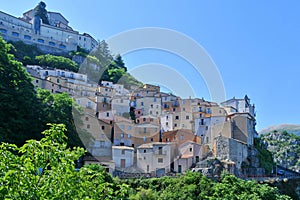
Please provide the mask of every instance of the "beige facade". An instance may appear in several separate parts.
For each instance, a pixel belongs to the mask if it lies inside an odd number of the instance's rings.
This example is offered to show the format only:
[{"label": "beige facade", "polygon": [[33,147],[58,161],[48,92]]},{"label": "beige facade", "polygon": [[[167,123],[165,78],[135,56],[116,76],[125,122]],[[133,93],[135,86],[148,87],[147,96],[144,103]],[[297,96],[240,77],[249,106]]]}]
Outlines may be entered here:
[{"label": "beige facade", "polygon": [[141,109],[144,116],[145,115],[150,115],[155,116],[157,117],[161,115],[161,99],[156,97],[143,97],[141,98],[137,98],[136,101],[136,109]]},{"label": "beige facade", "polygon": [[137,167],[146,173],[152,173],[158,175],[156,176],[161,176],[171,171],[171,165],[174,161],[175,157],[178,155],[178,151],[175,143],[156,142],[152,143],[144,144],[138,147],[137,152]]},{"label": "beige facade", "polygon": [[183,173],[185,172],[192,167],[193,164],[195,164],[200,161],[200,160],[203,156],[202,155],[202,146],[199,144],[195,143],[191,141],[187,141],[179,146],[178,151],[179,149],[179,155],[177,159],[175,159],[174,164],[174,170],[179,173]]},{"label": "beige facade", "polygon": [[117,146],[130,146],[135,148],[143,144],[153,142],[159,142],[160,136],[160,129],[159,125],[152,124],[148,123],[144,124],[136,124],[131,121],[133,120],[128,120],[124,118],[118,117],[117,120],[114,125],[114,145]]}]

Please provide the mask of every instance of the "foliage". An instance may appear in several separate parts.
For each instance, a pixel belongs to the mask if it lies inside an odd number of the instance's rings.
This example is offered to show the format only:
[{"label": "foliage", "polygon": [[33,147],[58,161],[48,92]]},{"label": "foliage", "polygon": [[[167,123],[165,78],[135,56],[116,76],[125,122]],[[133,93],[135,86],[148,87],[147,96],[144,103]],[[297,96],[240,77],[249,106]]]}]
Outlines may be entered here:
[{"label": "foliage", "polygon": [[30,138],[41,138],[40,132],[41,132],[39,121],[40,112],[39,107],[40,103],[34,91],[34,87],[31,83],[31,78],[25,71],[21,63],[15,60],[13,55],[9,54],[9,45],[4,42],[2,38],[0,38],[0,103],[0,141],[9,142],[13,142],[19,145],[26,140]]},{"label": "foliage", "polygon": [[[42,119],[42,124],[53,123],[60,123],[65,124],[67,129],[68,145],[72,147],[77,146],[83,146],[83,145],[78,135],[74,121],[72,112],[77,112],[77,113],[81,112],[79,107],[72,98],[71,99],[67,93],[55,94],[53,94],[46,90],[40,89],[38,89],[37,95],[42,104],[41,108],[43,116]],[[76,122],[76,124],[77,124],[81,122]]]},{"label": "foliage", "polygon": [[[24,144],[25,141],[29,139],[39,139],[42,137],[41,132],[46,126],[47,122],[58,123],[65,123],[68,129],[67,134],[69,138],[69,146],[83,146],[78,136],[72,117],[72,108],[76,108],[76,105],[72,99],[66,94],[50,94],[50,91],[40,90],[36,91],[31,82],[32,80],[29,75],[22,66],[22,64],[14,59],[13,55],[9,54],[11,45],[7,44],[0,38],[0,101],[0,142],[6,142],[13,143],[19,146]],[[74,112],[79,112],[79,109],[73,109]]]},{"label": "foliage", "polygon": [[113,58],[110,51],[108,47],[108,44],[103,40],[101,41],[100,41],[98,46],[90,53],[90,55],[95,57],[99,60],[100,64],[102,67],[106,67],[112,62]]},{"label": "foliage", "polygon": [[42,53],[38,48],[36,45],[31,45],[23,43],[25,42],[19,41],[11,41],[8,43],[12,44],[12,48],[11,48],[9,53],[13,54],[17,60],[23,63],[23,65],[32,64],[36,64],[35,61],[35,56],[41,55]]},{"label": "foliage", "polygon": [[167,177],[147,179],[126,180],[125,182],[133,188],[131,192],[130,199],[184,199],[226,199],[230,200],[239,199],[263,199],[267,200],[272,199],[290,199],[288,196],[280,195],[277,189],[264,184],[259,184],[253,181],[246,181],[237,178],[229,174],[223,174],[221,178],[220,182],[216,182],[204,176],[200,173],[194,172],[187,172],[187,174],[176,177]]},{"label": "foliage", "polygon": [[255,147],[258,151],[259,152],[258,156],[260,163],[261,167],[263,167],[266,171],[267,174],[271,174],[274,164],[273,157],[272,153],[265,148],[262,143],[260,139],[259,138],[255,138],[254,143]]},{"label": "foliage", "polygon": [[84,149],[78,148],[68,149],[65,141],[66,137],[64,133],[66,130],[64,125],[59,124],[57,125],[51,125],[50,129],[43,132],[44,138],[39,141],[33,140],[29,140],[23,146],[18,148],[16,145],[4,143],[0,146],[0,153],[2,157],[0,165],[0,198],[3,199],[125,199],[128,195],[128,187],[112,177],[106,173],[103,167],[95,165],[90,165],[83,167],[76,172],[74,162],[80,158],[84,153]]},{"label": "foliage", "polygon": [[35,8],[34,10],[35,12],[35,16],[39,16],[42,20],[43,23],[45,24],[49,24],[48,16],[47,14],[46,5],[45,3],[41,1]]},{"label": "foliage", "polygon": [[111,81],[111,82],[120,84],[124,85],[125,88],[130,89],[131,86],[140,86],[143,84],[142,83],[138,81],[133,77],[129,74],[125,72],[127,72],[127,68],[126,68],[121,56],[119,55],[117,55],[114,60],[110,63],[108,67],[103,69],[102,76],[101,75],[100,81],[104,80],[107,81]]},{"label": "foliage", "polygon": [[64,69],[75,72],[78,72],[79,67],[78,66],[75,62],[68,58],[61,56],[56,56],[48,54],[44,55],[36,56],[35,58],[36,62],[38,65],[45,66],[58,69]]}]

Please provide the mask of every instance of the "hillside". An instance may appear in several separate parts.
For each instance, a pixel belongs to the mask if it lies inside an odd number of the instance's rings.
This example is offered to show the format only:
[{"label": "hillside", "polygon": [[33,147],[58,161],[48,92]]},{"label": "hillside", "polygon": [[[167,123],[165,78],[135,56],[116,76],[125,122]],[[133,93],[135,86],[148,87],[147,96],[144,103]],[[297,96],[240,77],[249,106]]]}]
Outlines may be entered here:
[{"label": "hillside", "polygon": [[268,127],[260,131],[259,132],[260,135],[263,134],[269,133],[274,131],[275,130],[279,131],[280,132],[284,131],[285,129],[288,133],[292,133],[296,135],[300,136],[300,125],[292,124],[279,124],[281,125],[276,125]]},{"label": "hillside", "polygon": [[293,170],[300,171],[300,136],[296,136],[296,135],[292,133],[288,133],[287,131],[274,131],[264,134],[263,133],[260,137],[264,144],[270,152],[274,155],[274,159],[277,164],[288,168]]}]

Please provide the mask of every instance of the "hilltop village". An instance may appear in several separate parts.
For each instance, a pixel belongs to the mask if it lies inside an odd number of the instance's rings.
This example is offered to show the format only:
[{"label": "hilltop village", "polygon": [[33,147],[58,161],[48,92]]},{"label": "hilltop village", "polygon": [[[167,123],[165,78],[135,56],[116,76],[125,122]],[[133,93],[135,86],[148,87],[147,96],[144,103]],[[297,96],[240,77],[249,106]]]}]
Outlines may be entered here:
[{"label": "hilltop village", "polygon": [[[80,118],[81,123],[76,124],[79,130],[85,130],[78,133],[90,155],[84,158],[84,163],[97,163],[103,165],[112,174],[130,174],[138,173],[153,176],[160,176],[172,173],[183,173],[190,169],[197,170],[210,174],[219,173],[218,169],[211,167],[217,165],[234,174],[264,174],[264,169],[260,165],[257,155],[257,151],[254,147],[254,138],[258,137],[255,127],[256,123],[255,116],[255,108],[247,95],[242,98],[233,98],[219,104],[199,98],[193,98],[183,99],[172,94],[162,92],[159,86],[146,84],[140,87],[128,87],[108,81],[103,81],[99,84],[90,80],[87,74],[52,68],[45,66],[27,65],[26,70],[33,78],[32,83],[37,87],[48,90],[52,93],[68,93],[82,109],[82,114],[75,116]],[[53,12],[48,12],[48,22],[35,15],[34,10],[28,10],[20,19],[0,11],[0,31],[3,38],[8,41],[22,41],[28,44],[35,44],[46,53],[62,54],[76,50],[78,46],[89,52],[99,44],[93,37],[86,33],[81,34],[70,27],[67,20],[59,13]],[[94,64],[90,67],[98,71],[101,67]]]},{"label": "hilltop village", "polygon": [[[255,109],[247,95],[242,99],[233,98],[220,104],[197,98],[183,99],[172,94],[161,92],[159,86],[147,84],[141,87],[133,89],[126,89],[122,84],[114,84],[108,81],[102,81],[100,85],[90,82],[86,75],[58,69],[45,69],[39,66],[28,66],[25,67],[34,79],[33,84],[37,87],[43,88],[53,93],[67,92],[82,108],[84,114],[80,116],[83,124],[79,125],[89,134],[83,135],[86,147],[94,158],[86,159],[86,163],[99,163],[107,167],[108,172],[121,171],[131,173],[137,172],[162,175],[172,172],[180,173],[197,166],[201,169],[201,163],[210,158],[216,158],[225,164],[228,170],[235,173],[242,173],[242,164],[252,165],[254,170],[259,170],[259,162],[251,157],[254,150],[253,141],[257,134],[255,130]],[[205,163],[203,168],[209,167]]]}]

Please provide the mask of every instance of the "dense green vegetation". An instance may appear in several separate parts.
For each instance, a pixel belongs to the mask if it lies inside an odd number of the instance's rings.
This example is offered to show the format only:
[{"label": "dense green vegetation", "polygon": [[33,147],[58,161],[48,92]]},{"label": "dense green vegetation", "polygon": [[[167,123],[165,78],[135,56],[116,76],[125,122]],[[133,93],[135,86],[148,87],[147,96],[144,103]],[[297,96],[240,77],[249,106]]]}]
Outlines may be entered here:
[{"label": "dense green vegetation", "polygon": [[25,65],[30,64],[36,64],[35,61],[35,57],[39,55],[42,55],[42,53],[38,48],[36,45],[31,45],[23,43],[25,42],[19,41],[11,41],[8,43],[12,44],[12,45],[10,49],[10,53],[14,55],[17,60],[21,62]]},{"label": "dense green vegetation", "polygon": [[36,56],[35,59],[36,64],[40,65],[41,66],[54,68],[67,70],[77,72],[79,67],[77,66],[79,65],[70,59],[62,56],[56,56],[48,54],[47,54],[45,55]]},{"label": "dense green vegetation", "polygon": [[267,174],[271,174],[274,166],[275,164],[273,160],[273,156],[271,152],[267,150],[268,149],[264,146],[259,138],[255,138],[254,143],[255,148],[259,151],[258,156],[261,167],[265,169]]},{"label": "dense green vegetation", "polygon": [[77,72],[79,68],[78,64],[71,60],[70,58],[62,56],[52,55],[48,54],[44,55],[38,48],[37,46],[33,45],[28,45],[21,41],[13,42],[11,40],[10,44],[12,44],[11,48],[10,49],[10,53],[14,55],[17,60],[21,62],[25,65],[39,65],[41,66],[67,70]]},{"label": "dense green vegetation", "polygon": [[200,173],[189,172],[185,175],[182,175],[176,178],[168,177],[145,179],[127,180],[126,182],[133,190],[131,197],[131,199],[195,199],[226,199],[230,200],[239,199],[263,199],[267,200],[274,199],[290,199],[288,196],[280,195],[277,189],[264,184],[259,184],[253,181],[246,181],[237,178],[229,174],[222,174],[221,179],[217,182],[209,179]]},{"label": "dense green vegetation", "polygon": [[295,135],[286,131],[274,131],[269,133],[261,135],[261,139],[264,144],[270,152],[274,155],[274,159],[277,164],[283,166],[283,167],[287,167],[293,170],[300,170],[300,136]]},{"label": "dense green vegetation", "polygon": [[0,164],[0,198],[3,199],[154,199],[218,199],[226,199],[230,200],[239,199],[260,199],[264,200],[277,199],[290,199],[288,196],[280,195],[277,189],[263,184],[259,184],[253,181],[245,181],[228,174],[223,174],[219,182],[214,181],[196,172],[188,172],[187,174],[176,177],[167,177],[147,179],[132,179],[121,181],[119,179],[113,178],[105,172],[103,168],[97,165],[89,165],[82,167],[79,171],[75,170],[75,161],[84,154],[84,149],[80,148],[75,148],[71,149],[67,147],[66,140],[64,133],[66,130],[64,125],[60,124],[58,125],[51,125],[50,129],[43,132],[44,138],[39,141],[33,140],[29,140],[21,147],[12,144],[2,143],[0,147],[0,154],[3,156]]},{"label": "dense green vegetation", "polygon": [[65,128],[62,124],[60,125],[51,125],[50,129],[43,132],[44,138],[39,141],[33,140],[29,140],[22,147],[18,147],[12,144],[2,143],[0,147],[1,160],[0,167],[0,199],[121,199],[128,196],[128,187],[106,173],[103,168],[97,165],[89,165],[82,168],[76,172],[74,162],[80,158],[84,153],[84,149],[80,148],[69,149],[65,141],[66,137],[64,134]]},{"label": "dense green vegetation", "polygon": [[0,142],[9,142],[18,145],[22,145],[27,139],[40,139],[42,136],[41,131],[45,129],[47,123],[65,123],[68,129],[67,135],[70,137],[69,146],[82,146],[72,119],[72,108],[76,108],[74,101],[66,94],[51,94],[50,92],[43,90],[36,91],[31,82],[31,78],[22,66],[22,63],[14,60],[14,56],[8,53],[11,46],[7,44],[0,38],[0,109]]}]

